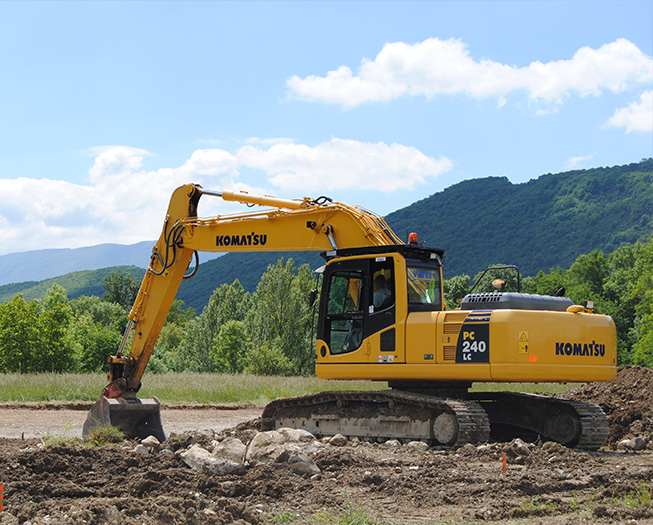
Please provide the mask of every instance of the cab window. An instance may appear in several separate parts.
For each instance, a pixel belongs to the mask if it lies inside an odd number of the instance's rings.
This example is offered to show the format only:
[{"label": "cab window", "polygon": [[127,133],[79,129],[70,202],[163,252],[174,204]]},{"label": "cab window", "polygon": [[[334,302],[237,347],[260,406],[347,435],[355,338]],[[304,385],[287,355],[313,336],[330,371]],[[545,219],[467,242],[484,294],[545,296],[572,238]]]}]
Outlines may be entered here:
[{"label": "cab window", "polygon": [[360,272],[337,272],[332,275],[329,291],[328,314],[338,314],[351,313],[360,310],[360,295],[362,283],[362,276]]},{"label": "cab window", "polygon": [[393,258],[380,257],[371,263],[371,271],[372,285],[370,288],[370,296],[369,300],[370,308],[370,313],[376,312],[387,309],[395,303],[394,287]]},{"label": "cab window", "polygon": [[363,338],[363,320],[361,299],[363,276],[359,270],[350,272],[335,272],[331,277],[329,287],[327,322],[328,343],[332,354],[339,354],[353,351],[361,346]]},{"label": "cab window", "polygon": [[409,308],[424,310],[441,310],[442,299],[440,293],[441,289],[439,268],[410,265],[407,268],[407,276],[408,298]]}]

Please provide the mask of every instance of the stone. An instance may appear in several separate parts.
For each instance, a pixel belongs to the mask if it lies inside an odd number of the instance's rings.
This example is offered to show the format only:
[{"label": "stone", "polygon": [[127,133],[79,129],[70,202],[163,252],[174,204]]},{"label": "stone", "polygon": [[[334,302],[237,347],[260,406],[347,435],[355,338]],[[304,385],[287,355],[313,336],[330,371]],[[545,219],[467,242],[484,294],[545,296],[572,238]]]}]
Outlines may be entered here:
[{"label": "stone", "polygon": [[527,444],[523,442],[520,438],[516,438],[512,444],[511,448],[514,453],[519,456],[528,456],[531,451]]},{"label": "stone", "polygon": [[274,430],[259,433],[254,437],[250,443],[245,456],[246,461],[252,463],[273,463],[285,449],[284,445],[285,441],[284,435]]},{"label": "stone", "polygon": [[332,437],[328,441],[331,445],[339,447],[345,446],[347,443],[347,438],[341,434],[337,434]]},{"label": "stone", "polygon": [[286,441],[301,442],[312,441],[316,439],[314,435],[308,431],[301,429],[284,428],[277,429],[277,432],[284,436]]},{"label": "stone", "polygon": [[139,444],[135,446],[134,451],[136,454],[143,455],[148,455],[149,453],[149,448],[142,444]]},{"label": "stone", "polygon": [[243,464],[226,458],[216,458],[207,450],[196,444],[194,444],[185,451],[179,454],[183,461],[193,470],[209,474],[220,475],[244,472],[245,468]]},{"label": "stone", "polygon": [[149,449],[151,449],[155,448],[160,445],[160,441],[154,436],[149,436],[147,437],[141,441],[141,444],[145,446]]},{"label": "stone", "polygon": [[625,440],[619,443],[618,448],[623,442],[623,447],[630,450],[637,451],[643,450],[646,446],[646,441],[640,437],[636,437],[631,439]]},{"label": "stone", "polygon": [[286,463],[291,467],[293,471],[299,474],[309,476],[313,476],[317,474],[321,474],[321,471],[313,459],[299,450],[286,449],[277,457],[276,462],[279,463]]},{"label": "stone", "polygon": [[235,461],[243,461],[244,458],[247,451],[247,448],[240,439],[233,437],[228,437],[221,442],[216,443],[213,449],[212,455],[215,457],[219,457],[231,459]]}]

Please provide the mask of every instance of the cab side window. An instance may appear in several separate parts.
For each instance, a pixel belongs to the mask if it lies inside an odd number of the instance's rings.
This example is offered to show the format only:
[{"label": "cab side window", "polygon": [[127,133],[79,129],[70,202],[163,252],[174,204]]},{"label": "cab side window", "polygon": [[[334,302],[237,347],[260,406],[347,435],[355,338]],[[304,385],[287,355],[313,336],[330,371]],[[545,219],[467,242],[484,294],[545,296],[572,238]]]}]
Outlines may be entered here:
[{"label": "cab side window", "polygon": [[371,273],[372,285],[370,289],[371,295],[369,303],[370,305],[370,312],[375,312],[389,308],[395,303],[393,260],[390,258],[380,257],[371,264]]}]

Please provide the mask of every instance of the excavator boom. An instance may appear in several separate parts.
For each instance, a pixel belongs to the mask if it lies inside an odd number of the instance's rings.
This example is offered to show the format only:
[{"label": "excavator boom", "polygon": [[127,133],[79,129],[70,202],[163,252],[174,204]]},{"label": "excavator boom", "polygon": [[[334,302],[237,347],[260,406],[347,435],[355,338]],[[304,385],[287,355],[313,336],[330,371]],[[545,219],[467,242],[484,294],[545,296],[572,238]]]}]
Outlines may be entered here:
[{"label": "excavator boom", "polygon": [[[294,200],[230,191],[217,192],[204,190],[200,185],[189,184],[176,189],[171,198],[161,234],[153,249],[150,263],[129,316],[129,322],[117,354],[109,357],[110,370],[108,376],[109,384],[104,388],[101,400],[91,409],[83,430],[84,436],[97,426],[110,424],[123,428],[127,433],[136,437],[153,434],[160,438],[165,437],[160,422],[158,401],[145,403],[136,397],[145,369],[176,294],[196,251],[223,252],[262,251],[321,251],[352,247],[396,244],[401,242],[381,217],[368,210],[335,202],[323,197],[315,200],[308,198]],[[267,209],[207,218],[197,218],[198,203],[203,194],[253,206],[265,206]]]}]

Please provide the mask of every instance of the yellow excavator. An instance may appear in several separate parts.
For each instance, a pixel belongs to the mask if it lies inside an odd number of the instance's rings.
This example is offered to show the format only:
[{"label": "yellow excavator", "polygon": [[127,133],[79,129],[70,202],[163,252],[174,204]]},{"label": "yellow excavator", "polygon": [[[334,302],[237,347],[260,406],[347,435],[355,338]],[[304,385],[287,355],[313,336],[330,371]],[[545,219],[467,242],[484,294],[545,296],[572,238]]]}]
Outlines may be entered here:
[{"label": "yellow excavator", "polygon": [[[193,259],[199,251],[226,252],[319,250],[326,261],[321,277],[321,294],[312,298],[318,310],[316,357],[316,375],[322,379],[365,379],[386,382],[390,388],[377,391],[328,392],[274,400],[263,410],[261,426],[264,430],[285,427],[303,428],[319,436],[342,434],[367,439],[422,440],[443,448],[517,436],[554,440],[571,447],[598,449],[608,436],[607,417],[597,405],[551,397],[510,392],[468,392],[472,382],[567,382],[612,381],[616,376],[616,329],[610,316],[595,314],[591,304],[576,305],[566,297],[534,295],[505,290],[506,280],[496,279],[494,292],[469,293],[455,310],[445,310],[442,287],[442,250],[419,245],[414,237],[404,244],[381,217],[368,210],[321,198],[283,199],[240,192],[214,192],[189,183],[173,192],[161,234],[129,317],[129,323],[117,353],[109,358],[110,372],[100,400],[92,408],[83,429],[84,436],[98,425],[117,425],[133,438],[153,435],[164,441],[159,400],[137,398],[146,366],[179,287]],[[197,217],[198,202],[203,195],[260,207],[244,213],[204,218]]]}]

